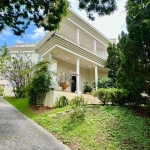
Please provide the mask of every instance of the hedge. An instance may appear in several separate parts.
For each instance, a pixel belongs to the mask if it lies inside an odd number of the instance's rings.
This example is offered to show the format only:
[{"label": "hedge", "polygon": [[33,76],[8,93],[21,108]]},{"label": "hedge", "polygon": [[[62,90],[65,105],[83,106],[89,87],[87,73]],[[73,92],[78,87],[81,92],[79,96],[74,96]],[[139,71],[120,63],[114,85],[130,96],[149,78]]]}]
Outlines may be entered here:
[{"label": "hedge", "polygon": [[120,105],[120,106],[125,104],[126,102],[126,100],[128,96],[128,91],[125,89],[109,88],[105,89],[107,88],[102,88],[98,89],[99,90],[93,92],[93,96],[97,96],[100,101],[102,101],[103,105],[106,105],[104,104],[111,102],[114,106],[114,104],[116,105]]}]

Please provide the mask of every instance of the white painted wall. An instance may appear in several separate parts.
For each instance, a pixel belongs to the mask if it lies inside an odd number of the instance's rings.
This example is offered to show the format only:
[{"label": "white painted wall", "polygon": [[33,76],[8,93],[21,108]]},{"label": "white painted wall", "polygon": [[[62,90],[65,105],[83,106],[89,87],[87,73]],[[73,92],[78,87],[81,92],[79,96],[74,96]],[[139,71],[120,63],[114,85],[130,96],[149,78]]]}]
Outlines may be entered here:
[{"label": "white painted wall", "polygon": [[[89,85],[92,86],[92,84],[95,80],[95,71],[93,70],[87,69],[80,67],[80,81],[81,89],[81,93],[83,93],[84,87],[84,82],[87,82],[85,81],[89,82]],[[56,63],[54,67],[58,69],[56,70],[58,73],[61,72],[63,70],[65,70],[71,72],[76,72],[76,66],[72,64],[65,62],[59,59],[56,59],[55,57],[55,61],[57,61],[57,67],[56,67]],[[99,69],[98,74],[98,78],[102,77],[106,77],[108,76],[108,72],[100,71]],[[56,83],[55,88],[53,89],[60,91],[61,91],[61,87]],[[71,86],[66,89],[70,92],[71,90]]]}]

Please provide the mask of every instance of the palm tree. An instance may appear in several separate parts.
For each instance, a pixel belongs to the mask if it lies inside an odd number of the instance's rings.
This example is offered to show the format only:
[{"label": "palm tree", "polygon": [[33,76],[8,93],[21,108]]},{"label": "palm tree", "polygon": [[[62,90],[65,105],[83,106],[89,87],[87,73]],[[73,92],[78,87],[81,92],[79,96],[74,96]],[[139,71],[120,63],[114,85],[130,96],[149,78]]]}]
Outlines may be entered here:
[{"label": "palm tree", "polygon": [[5,45],[1,47],[0,48],[0,60],[2,61],[10,59],[10,53],[6,45]]}]

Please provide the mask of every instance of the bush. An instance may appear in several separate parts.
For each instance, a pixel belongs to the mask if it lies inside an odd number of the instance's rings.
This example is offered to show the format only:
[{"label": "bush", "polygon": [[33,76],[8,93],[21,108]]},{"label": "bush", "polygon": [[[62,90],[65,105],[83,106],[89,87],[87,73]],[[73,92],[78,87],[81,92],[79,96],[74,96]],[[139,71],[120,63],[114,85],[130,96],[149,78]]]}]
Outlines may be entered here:
[{"label": "bush", "polygon": [[97,96],[99,100],[101,100],[103,104],[104,105],[109,102],[113,103],[111,104],[116,104],[121,106],[125,104],[126,103],[126,99],[128,96],[128,91],[124,89],[109,88],[105,89],[106,88],[101,88],[97,90],[98,91],[93,92],[93,96]]},{"label": "bush", "polygon": [[[112,82],[114,81],[110,78],[102,78],[98,79],[98,81],[97,85],[98,89],[101,88],[111,88],[116,87],[115,83]],[[95,88],[95,82],[93,82],[92,87]]]},{"label": "bush", "polygon": [[60,108],[68,105],[68,100],[66,96],[63,96],[59,97],[59,98],[55,105],[56,108]]},{"label": "bush", "polygon": [[84,93],[89,92],[93,91],[92,90],[92,88],[89,84],[88,86],[88,82],[83,83],[85,84],[84,87]]},{"label": "bush", "polygon": [[51,90],[52,83],[52,79],[55,74],[55,73],[49,70],[49,66],[52,64],[48,61],[43,61],[45,60],[41,61],[34,66],[33,71],[32,78],[31,78],[29,83],[23,88],[25,89],[23,89],[27,96],[28,98],[29,96],[29,104],[36,107],[40,107],[43,106],[43,101],[45,97],[47,92]]},{"label": "bush", "polygon": [[70,104],[73,110],[73,113],[71,115],[72,118],[77,119],[84,119],[85,113],[86,112],[87,104],[82,96],[75,96],[71,101],[71,103]]}]

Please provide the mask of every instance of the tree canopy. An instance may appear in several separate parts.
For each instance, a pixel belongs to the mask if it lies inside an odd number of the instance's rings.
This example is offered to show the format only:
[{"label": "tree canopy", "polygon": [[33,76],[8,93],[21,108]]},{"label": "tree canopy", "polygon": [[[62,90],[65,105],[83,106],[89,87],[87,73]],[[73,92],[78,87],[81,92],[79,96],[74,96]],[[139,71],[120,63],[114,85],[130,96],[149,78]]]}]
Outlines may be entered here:
[{"label": "tree canopy", "polygon": [[[116,0],[79,0],[79,8],[81,9],[85,9],[87,13],[95,12],[96,13],[100,16],[109,15],[113,13],[113,12],[117,10],[117,7]],[[90,18],[90,15],[89,16]]]},{"label": "tree canopy", "polygon": [[[137,0],[128,0],[126,6],[127,15],[126,20],[128,33],[124,33],[123,31],[119,37],[119,42],[116,49],[117,49],[119,53],[119,57],[120,61],[116,76],[117,78],[117,85],[119,88],[123,88],[128,90],[129,91],[129,95],[128,99],[132,104],[139,105],[145,103],[147,103],[146,98],[143,99],[142,93],[144,93],[149,96],[150,94],[150,39],[150,4],[149,0],[145,0],[141,1]],[[111,69],[113,69],[112,65],[111,60],[117,55],[114,52],[113,46],[109,46],[108,48],[108,52],[110,55],[108,63],[111,63],[107,66]],[[113,64],[114,66],[118,66],[118,62],[112,61],[116,64]],[[109,50],[110,48],[112,52],[110,54]]]},{"label": "tree canopy", "polygon": [[[45,30],[49,30],[50,31],[55,30],[59,28],[59,25],[63,18],[67,16],[68,12],[69,2],[66,0],[1,0],[0,3],[0,32],[7,27],[7,26],[11,28],[14,33],[14,34],[19,36],[23,34],[30,24],[32,22],[38,27],[44,27]],[[79,9],[84,9],[88,14],[89,19],[94,20],[94,17],[92,17],[92,12],[96,13],[100,16],[109,15],[113,13],[117,8],[116,0],[79,0]]]},{"label": "tree canopy", "polygon": [[[45,30],[50,30],[48,31],[57,30],[55,29],[59,28],[59,24],[61,21],[63,17],[67,16],[68,7],[69,5],[67,1],[65,0],[1,0],[0,3],[0,32],[8,26],[11,28],[15,35],[19,35],[23,34],[30,24],[32,22],[38,27],[44,27]],[[45,18],[46,15],[46,20]]]},{"label": "tree canopy", "polygon": [[117,46],[114,42],[113,44],[109,43],[107,50],[108,54],[107,63],[105,67],[108,68],[109,68],[108,77],[111,78],[113,83],[116,84],[117,72],[120,65],[120,54]]}]

